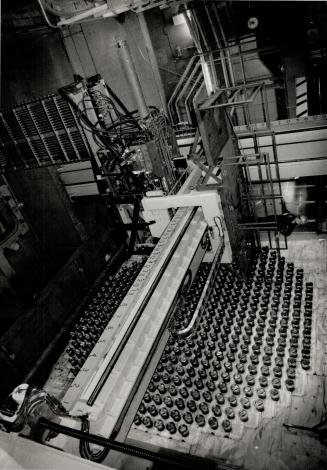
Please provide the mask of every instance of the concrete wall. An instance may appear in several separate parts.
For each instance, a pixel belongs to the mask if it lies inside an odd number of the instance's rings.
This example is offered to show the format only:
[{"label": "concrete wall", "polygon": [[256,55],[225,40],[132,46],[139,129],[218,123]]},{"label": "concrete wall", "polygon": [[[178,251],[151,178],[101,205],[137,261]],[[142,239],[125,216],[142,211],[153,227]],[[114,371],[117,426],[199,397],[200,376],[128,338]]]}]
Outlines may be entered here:
[{"label": "concrete wall", "polygon": [[73,82],[73,73],[83,76],[91,76],[99,72],[128,108],[135,109],[136,103],[131,95],[128,81],[124,71],[117,46],[117,41],[127,39],[145,97],[147,105],[162,106],[158,86],[154,81],[154,75],[140,26],[138,15],[130,12],[124,16],[123,22],[110,18],[95,21],[63,29],[19,36],[7,38],[3,44],[2,108],[8,106],[51,93],[56,93],[59,88]]},{"label": "concrete wall", "polygon": [[136,109],[136,103],[131,93],[129,84],[117,46],[118,40],[127,40],[145,98],[147,104],[161,107],[161,101],[158,87],[154,81],[154,75],[143,37],[138,16],[133,13],[129,13],[124,16],[124,22],[109,18],[71,27],[63,32],[65,46],[75,73],[85,76],[89,76],[99,73],[129,109]]},{"label": "concrete wall", "polygon": [[[190,58],[194,51],[194,44],[186,24],[174,25],[170,9],[162,9],[157,8],[147,11],[145,14],[151,38],[155,52],[167,98],[169,99],[182,74],[183,73]],[[177,48],[181,49],[181,57],[178,57]]]},{"label": "concrete wall", "polygon": [[[57,272],[88,235],[79,219],[75,216],[71,202],[65,193],[54,168],[43,168],[14,174],[9,174],[3,184],[10,187],[14,198],[10,202],[15,205],[20,202],[23,207],[19,207],[20,220],[16,219],[17,214],[12,211],[11,215],[14,225],[0,245],[0,338],[8,329],[33,303],[34,299],[42,290],[51,277]],[[18,249],[12,249],[13,243],[17,245]]]},{"label": "concrete wall", "polygon": [[74,214],[72,205],[65,192],[54,168],[40,168],[23,172],[7,174],[7,181],[17,200],[23,204],[23,213],[30,224],[41,244],[42,248],[42,254],[41,258],[46,265],[46,271],[55,272],[68,258],[80,244],[84,234],[83,228]]},{"label": "concrete wall", "polygon": [[56,93],[59,87],[63,86],[68,82],[72,81],[73,72],[63,45],[59,31],[53,30],[44,32],[12,37],[3,41],[2,48],[2,96],[1,107],[3,108],[51,93]]}]

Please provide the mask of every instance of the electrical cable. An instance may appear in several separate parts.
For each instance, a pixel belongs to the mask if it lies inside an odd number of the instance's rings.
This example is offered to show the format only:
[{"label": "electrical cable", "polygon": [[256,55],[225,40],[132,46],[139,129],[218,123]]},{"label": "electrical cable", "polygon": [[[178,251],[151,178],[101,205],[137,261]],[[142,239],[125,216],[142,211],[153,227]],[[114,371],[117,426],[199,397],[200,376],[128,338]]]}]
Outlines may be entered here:
[{"label": "electrical cable", "polygon": [[[105,85],[110,96],[93,86],[87,88],[77,104],[65,89],[59,90],[61,94],[71,105],[77,114],[78,120],[82,128],[93,136],[94,140],[99,147],[99,157],[103,169],[109,177],[108,172],[114,171],[116,164],[120,169],[125,185],[129,191],[143,192],[146,186],[157,187],[142,172],[137,176],[130,167],[128,159],[130,152],[130,147],[144,144],[150,140],[154,140],[161,156],[162,164],[166,174],[162,182],[170,187],[176,181],[171,161],[171,155],[169,122],[166,116],[155,106],[149,106],[150,110],[149,115],[142,121],[137,110],[129,111],[120,100],[116,101],[117,97],[107,84]],[[93,117],[89,118],[89,111],[95,112],[97,116],[96,122],[92,122]],[[100,156],[102,151],[102,159]]]},{"label": "electrical cable", "polygon": [[[220,235],[223,239],[224,237],[222,221],[221,217],[217,216],[214,216],[214,220],[215,224],[218,229],[219,233],[219,237]],[[215,220],[218,219],[220,225],[218,225],[217,221]]]},{"label": "electrical cable", "polygon": [[[107,452],[111,449],[141,458],[146,459],[163,464],[165,468],[176,469],[195,469],[199,470],[216,468],[215,464],[211,464],[206,460],[204,464],[199,460],[194,463],[194,458],[188,462],[178,456],[171,457],[162,453],[158,453],[136,447],[126,443],[117,441],[113,439],[87,433],[51,422],[44,418],[40,418],[37,425],[41,428],[47,429],[56,433],[60,433],[86,442],[95,444],[99,446],[103,446],[105,451]],[[99,453],[104,451],[99,451]]]},{"label": "electrical cable", "polygon": [[60,27],[60,26],[52,24],[47,15],[43,5],[42,0],[37,0],[40,8],[41,10],[42,15],[48,26],[54,29],[59,29]]}]

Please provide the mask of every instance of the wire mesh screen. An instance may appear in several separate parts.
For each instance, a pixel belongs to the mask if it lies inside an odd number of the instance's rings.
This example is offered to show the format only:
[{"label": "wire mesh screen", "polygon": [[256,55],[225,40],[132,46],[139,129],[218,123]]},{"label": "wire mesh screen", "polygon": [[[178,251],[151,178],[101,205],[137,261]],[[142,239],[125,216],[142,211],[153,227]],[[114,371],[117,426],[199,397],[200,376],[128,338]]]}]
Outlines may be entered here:
[{"label": "wire mesh screen", "polygon": [[82,160],[86,160],[90,158],[87,141],[83,131],[71,106],[61,97],[54,95],[50,95],[31,102],[21,104],[0,113],[0,172],[14,171],[50,165],[61,165]]}]

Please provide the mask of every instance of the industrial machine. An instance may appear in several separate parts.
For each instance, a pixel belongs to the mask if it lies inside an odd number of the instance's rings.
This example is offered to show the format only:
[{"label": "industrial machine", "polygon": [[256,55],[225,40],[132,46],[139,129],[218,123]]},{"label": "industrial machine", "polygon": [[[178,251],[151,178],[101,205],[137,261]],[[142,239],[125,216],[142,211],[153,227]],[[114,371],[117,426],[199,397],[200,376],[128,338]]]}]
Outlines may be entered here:
[{"label": "industrial machine", "polygon": [[[321,24],[315,23],[313,1],[296,10],[268,4],[262,12],[251,2],[221,2],[213,0],[38,0],[5,7],[4,63],[7,77],[14,78],[3,99],[33,98],[0,113],[0,285],[8,278],[22,295],[15,323],[10,309],[0,317],[12,326],[0,344],[1,398],[14,389],[0,407],[0,468],[44,469],[183,470],[327,470],[326,423],[327,333],[326,196],[326,115],[309,116],[325,110],[322,66],[326,50],[323,33],[326,4],[316,6],[322,14]],[[302,227],[282,233],[280,219],[286,215],[291,225],[303,210],[316,221],[317,234]],[[36,90],[44,90],[44,77],[49,77],[49,89],[65,80],[71,69],[76,73],[58,93],[35,99]],[[46,286],[35,281],[38,262],[50,281]],[[26,72],[26,80],[17,80],[17,66],[8,56],[13,55]],[[135,41],[133,58],[126,41]],[[128,108],[111,85],[128,99]],[[36,43],[41,57],[34,62]],[[43,222],[44,206],[51,216]],[[36,78],[29,83],[34,63]],[[6,297],[0,290],[2,311]],[[309,62],[322,70],[310,70]],[[47,201],[54,189],[57,197]],[[56,230],[62,237],[48,236]],[[139,78],[133,60],[138,60]],[[44,21],[52,30],[42,29]],[[38,6],[41,18],[33,11]],[[17,43],[23,51],[17,55]]]},{"label": "industrial machine", "polygon": [[[279,468],[286,461],[289,469],[299,468],[296,459],[290,459],[288,430],[306,429],[315,433],[318,426],[307,427],[310,419],[300,420],[305,415],[307,390],[312,394],[315,383],[312,379],[315,333],[313,326],[314,289],[304,270],[286,262],[280,252],[256,247],[251,231],[242,230],[238,222],[248,209],[241,201],[247,186],[244,175],[244,158],[239,152],[219,91],[199,107],[200,129],[206,160],[192,154],[189,174],[179,190],[168,194],[144,193],[141,201],[144,220],[156,222],[148,226],[157,242],[148,258],[131,258],[115,276],[102,277],[71,332],[68,342],[42,391],[23,385],[11,396],[18,406],[0,415],[5,429],[40,442],[37,461],[44,465],[49,453],[60,451],[60,458],[67,467],[73,454],[75,465],[82,465],[80,458],[114,469],[183,468],[258,468],[258,461],[263,461],[266,468]],[[34,444],[20,436],[18,443],[31,453]],[[293,446],[301,447],[301,435],[292,434]],[[320,445],[319,456],[326,457],[326,450]],[[152,161],[151,174],[156,171]],[[100,112],[104,120],[107,112]]]},{"label": "industrial machine", "polygon": [[118,46],[123,58],[127,64],[129,77],[132,85],[135,89],[135,93],[138,109],[129,111],[123,103],[100,75],[87,78],[75,77],[74,83],[60,89],[60,93],[76,111],[79,122],[84,130],[88,143],[94,171],[97,180],[102,180],[102,187],[99,194],[106,192],[116,196],[122,196],[128,194],[138,194],[148,190],[160,190],[168,193],[176,182],[176,176],[173,160],[178,154],[176,141],[173,130],[163,112],[154,107],[147,107],[134,68],[126,41],[120,41]]},{"label": "industrial machine", "polygon": [[[52,408],[50,415],[63,426],[79,429],[82,420],[82,429],[105,438],[113,437],[118,440],[125,440],[157,362],[171,338],[187,338],[195,332],[202,319],[219,271],[221,262],[233,267],[231,272],[237,272],[237,259],[243,258],[243,275],[240,269],[238,276],[244,275],[252,247],[249,232],[239,236],[243,239],[243,249],[235,250],[236,236],[227,229],[224,212],[228,215],[233,208],[226,205],[226,196],[229,189],[215,179],[211,181],[199,166],[193,164],[193,169],[179,191],[165,196],[155,196],[152,192],[142,198],[142,208],[145,219],[154,220],[156,224],[150,225],[153,236],[159,240],[148,259],[120,272],[118,280],[108,279],[97,295],[99,301],[88,306],[71,336],[62,357],[67,378],[66,382],[61,378],[62,389],[57,395],[62,407]],[[220,138],[218,147],[215,139],[213,144],[211,165],[222,161],[226,163],[224,175],[235,178],[235,168],[227,165],[229,158],[234,156],[236,151],[226,120],[224,134]],[[49,444],[79,456],[81,449],[77,440],[54,436],[50,433],[46,439]],[[108,449],[97,452],[83,449],[81,455],[96,461],[110,460]],[[37,395],[37,404],[21,403],[26,419],[34,413],[30,411],[44,401]],[[77,103],[76,92],[85,97],[85,81],[69,91]],[[95,85],[93,80],[89,95],[96,96],[95,86],[104,86],[99,80]],[[55,395],[51,375],[47,387],[51,395]],[[38,424],[34,421],[30,424],[32,437]],[[194,297],[191,308],[187,307],[190,297]],[[98,112],[105,120],[106,112]],[[221,112],[221,121],[226,118]],[[155,164],[151,171],[155,173]],[[23,425],[22,432],[27,432]]]},{"label": "industrial machine", "polygon": [[179,174],[174,164],[174,158],[179,157],[177,142],[173,129],[163,111],[151,106],[146,105],[143,94],[126,41],[118,41],[118,46],[137,105],[137,109],[130,111],[100,75],[93,76],[86,79],[77,76],[74,83],[60,89],[60,94],[76,112],[79,123],[83,129],[88,145],[92,167],[99,194],[106,198],[107,204],[118,209],[122,221],[126,227],[131,228],[130,243],[130,252],[133,251],[137,231],[147,226],[147,222],[140,220],[140,202],[143,195],[150,191],[162,195],[174,190]]}]

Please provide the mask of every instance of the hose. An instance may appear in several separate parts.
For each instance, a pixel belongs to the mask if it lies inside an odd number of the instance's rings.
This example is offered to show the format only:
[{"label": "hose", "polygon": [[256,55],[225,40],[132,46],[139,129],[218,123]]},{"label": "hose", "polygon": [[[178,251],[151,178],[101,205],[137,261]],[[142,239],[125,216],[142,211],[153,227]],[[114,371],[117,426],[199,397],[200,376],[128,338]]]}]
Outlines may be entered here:
[{"label": "hose", "polygon": [[60,26],[52,24],[47,15],[43,5],[42,0],[37,0],[43,16],[48,26],[54,29],[56,29],[60,28]]},{"label": "hose", "polygon": [[104,447],[107,453],[110,449],[140,458],[163,464],[168,468],[173,469],[179,469],[190,470],[192,469],[203,470],[216,467],[206,464],[202,465],[198,462],[194,463],[186,463],[183,459],[175,457],[171,457],[158,453],[136,447],[110,438],[106,438],[74,429],[51,422],[44,418],[40,418],[38,422],[38,427],[68,436],[100,446]]}]

